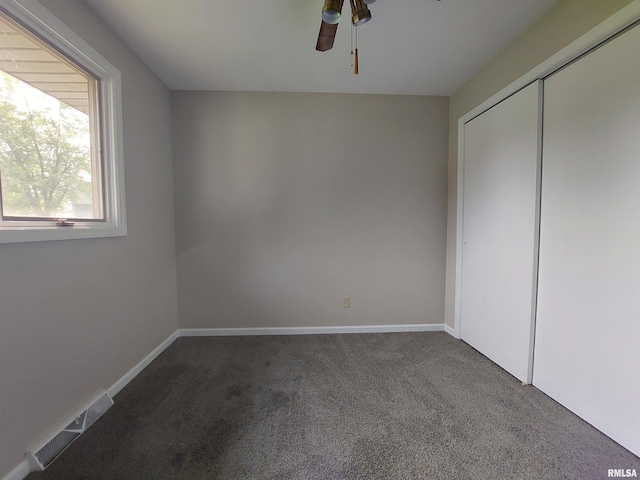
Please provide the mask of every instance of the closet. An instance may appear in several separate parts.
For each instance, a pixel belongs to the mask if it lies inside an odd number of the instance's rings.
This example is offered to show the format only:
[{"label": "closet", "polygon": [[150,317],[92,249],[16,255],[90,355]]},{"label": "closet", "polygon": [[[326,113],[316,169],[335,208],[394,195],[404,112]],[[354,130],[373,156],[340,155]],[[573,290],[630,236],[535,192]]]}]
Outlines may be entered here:
[{"label": "closet", "polygon": [[[625,30],[573,62],[543,78],[540,90],[537,81],[464,124],[462,252],[459,312],[461,338],[518,378],[532,384],[633,452],[640,455],[640,55],[640,26]],[[536,110],[536,149],[531,148],[533,91],[541,91]],[[525,359],[530,370],[523,369]]]}]

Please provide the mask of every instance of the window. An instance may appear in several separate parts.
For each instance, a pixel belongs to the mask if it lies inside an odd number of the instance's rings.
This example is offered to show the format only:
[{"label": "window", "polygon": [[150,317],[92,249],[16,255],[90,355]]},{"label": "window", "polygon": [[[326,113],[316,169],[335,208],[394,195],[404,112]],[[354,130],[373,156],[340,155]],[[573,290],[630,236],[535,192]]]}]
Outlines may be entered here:
[{"label": "window", "polygon": [[126,235],[123,176],[120,72],[34,0],[0,0],[0,243]]}]

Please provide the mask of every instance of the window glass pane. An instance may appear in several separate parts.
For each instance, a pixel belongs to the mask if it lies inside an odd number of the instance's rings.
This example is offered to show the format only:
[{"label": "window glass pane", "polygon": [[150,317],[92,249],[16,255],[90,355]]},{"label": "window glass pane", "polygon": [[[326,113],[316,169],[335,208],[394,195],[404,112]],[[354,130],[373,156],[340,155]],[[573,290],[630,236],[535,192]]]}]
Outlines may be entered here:
[{"label": "window glass pane", "polygon": [[38,218],[103,219],[100,175],[95,142],[92,95],[95,90],[95,80],[79,68],[63,58],[57,53],[0,16],[0,181],[3,219]]}]

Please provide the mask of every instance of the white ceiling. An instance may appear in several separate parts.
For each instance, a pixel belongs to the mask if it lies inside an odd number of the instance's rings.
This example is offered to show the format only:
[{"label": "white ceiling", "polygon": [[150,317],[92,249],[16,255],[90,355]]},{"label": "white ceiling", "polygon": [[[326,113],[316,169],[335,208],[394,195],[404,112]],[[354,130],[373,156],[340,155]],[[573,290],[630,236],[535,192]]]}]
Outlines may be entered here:
[{"label": "white ceiling", "polygon": [[554,5],[556,0],[380,0],[370,6],[373,19],[367,24],[358,28],[360,63],[360,75],[354,75],[350,66],[350,43],[349,4],[346,0],[333,51],[322,53],[315,51],[323,0],[84,0],[88,5],[108,24],[159,77],[169,88],[177,90],[215,90],[325,92],[431,95],[451,95],[489,61]]}]

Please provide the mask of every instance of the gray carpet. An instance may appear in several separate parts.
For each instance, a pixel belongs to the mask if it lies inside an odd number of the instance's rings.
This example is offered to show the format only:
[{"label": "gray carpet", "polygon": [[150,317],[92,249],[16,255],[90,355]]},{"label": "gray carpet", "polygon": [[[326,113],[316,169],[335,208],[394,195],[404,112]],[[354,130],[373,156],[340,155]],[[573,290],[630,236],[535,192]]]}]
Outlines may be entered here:
[{"label": "gray carpet", "polygon": [[259,337],[179,338],[117,396],[115,405],[43,473],[30,474],[28,480],[131,479],[448,479],[605,479],[609,468],[635,468],[640,472],[639,459],[536,389],[522,384],[464,343],[444,333],[406,333]]}]

